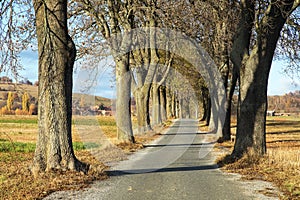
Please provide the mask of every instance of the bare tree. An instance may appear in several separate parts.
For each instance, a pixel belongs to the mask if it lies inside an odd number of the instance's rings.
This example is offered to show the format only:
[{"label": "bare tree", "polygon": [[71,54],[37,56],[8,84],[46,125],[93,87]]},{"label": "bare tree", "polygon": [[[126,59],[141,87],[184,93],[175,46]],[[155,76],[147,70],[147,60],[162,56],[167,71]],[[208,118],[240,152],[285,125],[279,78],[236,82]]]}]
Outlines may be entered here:
[{"label": "bare tree", "polygon": [[134,142],[131,118],[131,110],[130,106],[131,102],[131,85],[130,62],[130,56],[129,49],[132,43],[132,36],[131,31],[133,23],[132,13],[134,2],[130,0],[124,2],[111,0],[105,1],[83,0],[77,0],[75,3],[74,13],[81,13],[84,21],[87,21],[90,26],[96,28],[99,38],[105,38],[110,48],[110,52],[114,59],[116,67],[116,85],[117,93],[116,104],[117,114],[116,118],[117,124],[117,131],[118,139],[129,142]]},{"label": "bare tree", "polygon": [[10,0],[6,1],[1,1],[0,4],[0,68],[0,72],[6,72],[14,76],[15,80],[20,77],[19,71],[23,69],[23,67],[20,62],[19,56],[22,51],[34,46],[31,44],[35,42],[34,12],[33,12],[31,0],[22,0],[18,1],[14,0]]},{"label": "bare tree", "polygon": [[300,71],[300,46],[299,42],[300,42],[299,38],[300,26],[300,10],[298,7],[294,12],[293,11],[287,20],[282,30],[275,53],[274,58],[276,60],[282,60],[286,61],[287,64],[284,66],[282,66],[283,71],[289,76],[293,79],[299,79],[300,75],[299,73]]},{"label": "bare tree", "polygon": [[157,40],[156,29],[158,20],[156,10],[157,5],[157,1],[145,0],[147,1],[141,1],[140,7],[145,9],[140,9],[140,12],[136,13],[137,22],[135,26],[139,25],[144,34],[138,34],[136,39],[138,44],[138,53],[133,53],[133,60],[138,67],[132,67],[133,77],[132,85],[133,93],[136,99],[137,105],[138,131],[140,133],[144,133],[152,129],[150,124],[149,101],[150,95],[150,91],[157,68],[159,60],[159,56],[157,50]]},{"label": "bare tree", "polygon": [[[277,1],[250,1],[242,0],[240,4],[242,11],[240,18],[240,24],[236,39],[235,38],[232,54],[232,59],[235,65],[239,67],[239,98],[240,104],[237,129],[237,136],[235,146],[232,155],[239,158],[246,152],[252,149],[256,157],[266,154],[266,132],[265,128],[266,122],[267,96],[267,89],[269,73],[271,68],[272,61],[278,40],[283,27],[291,13],[299,6],[300,2],[291,0]],[[251,45],[251,40],[256,41]]]},{"label": "bare tree", "polygon": [[37,175],[39,172],[62,168],[64,169],[82,171],[86,173],[89,166],[81,162],[75,157],[72,144],[71,126],[72,110],[72,79],[73,69],[76,53],[75,45],[68,34],[67,17],[67,0],[55,0],[51,1],[35,0],[34,5],[36,24],[36,29],[38,40],[39,64],[39,89],[38,121],[39,133],[32,169],[33,174]]},{"label": "bare tree", "polygon": [[[229,86],[235,87],[236,82],[228,80],[236,77],[232,75],[231,69],[232,70],[229,53],[232,45],[232,39],[235,29],[239,10],[236,1],[223,0],[218,2],[212,1],[165,1],[162,8],[167,15],[165,22],[166,26],[178,29],[197,41],[209,54],[217,65],[223,78],[224,86],[227,91],[227,97],[226,112],[227,114],[223,131],[223,139],[228,140],[230,137],[230,116],[231,100],[232,94],[229,89]],[[210,124],[210,128],[214,129],[215,125],[212,123],[215,121],[208,119],[215,113],[211,113],[209,101],[209,93],[202,92],[202,94],[206,93],[208,95],[204,95],[205,99],[202,102],[207,104],[203,106],[206,110],[204,116]],[[204,89],[206,87],[200,87]]]}]

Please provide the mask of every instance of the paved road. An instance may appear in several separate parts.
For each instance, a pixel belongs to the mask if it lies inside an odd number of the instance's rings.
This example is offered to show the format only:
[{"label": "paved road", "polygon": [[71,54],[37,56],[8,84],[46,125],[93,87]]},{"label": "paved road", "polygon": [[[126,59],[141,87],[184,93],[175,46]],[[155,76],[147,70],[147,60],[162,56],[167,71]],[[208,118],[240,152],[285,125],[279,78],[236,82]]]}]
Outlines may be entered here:
[{"label": "paved road", "polygon": [[262,199],[262,197],[258,197],[253,194],[243,187],[239,181],[232,179],[232,177],[221,172],[214,163],[215,158],[211,150],[214,144],[210,143],[211,135],[197,132],[197,121],[193,120],[178,120],[158,141],[139,153],[134,155],[127,161],[122,162],[110,170],[111,178],[105,181],[97,182],[90,188],[84,191],[70,193],[57,193],[46,199],[88,199],[111,200],[203,200],[237,200]]}]

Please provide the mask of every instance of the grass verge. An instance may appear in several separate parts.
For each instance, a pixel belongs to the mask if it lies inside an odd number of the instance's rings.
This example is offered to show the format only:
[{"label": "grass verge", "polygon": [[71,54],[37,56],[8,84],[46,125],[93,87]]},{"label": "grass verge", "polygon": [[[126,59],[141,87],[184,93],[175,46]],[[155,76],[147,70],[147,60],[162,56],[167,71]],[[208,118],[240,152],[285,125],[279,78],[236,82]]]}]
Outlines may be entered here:
[{"label": "grass verge", "polygon": [[46,196],[55,191],[64,190],[77,190],[88,186],[93,180],[102,180],[108,177],[106,175],[103,171],[107,167],[95,159],[90,155],[88,151],[83,150],[76,152],[78,158],[83,161],[90,163],[94,166],[87,175],[78,172],[70,171],[55,171],[48,173],[41,174],[38,178],[34,178],[29,170],[33,157],[33,153],[7,152],[0,152],[0,199],[16,200],[17,199],[41,199]]},{"label": "grass verge", "polygon": [[[34,152],[35,150],[36,145],[35,143],[27,142],[28,143],[22,142],[15,142],[7,140],[1,139],[0,140],[0,152],[12,152],[27,153]],[[82,150],[91,149],[100,147],[98,144],[90,142],[89,143],[77,142],[73,142],[73,148],[75,151]]]}]

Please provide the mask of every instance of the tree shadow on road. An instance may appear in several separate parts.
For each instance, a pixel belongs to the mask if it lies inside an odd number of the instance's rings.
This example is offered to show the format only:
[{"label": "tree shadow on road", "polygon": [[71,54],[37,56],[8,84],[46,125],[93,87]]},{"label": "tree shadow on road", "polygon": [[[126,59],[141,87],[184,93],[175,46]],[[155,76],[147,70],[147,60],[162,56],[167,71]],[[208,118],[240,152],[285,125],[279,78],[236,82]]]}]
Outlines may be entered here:
[{"label": "tree shadow on road", "polygon": [[180,167],[170,167],[158,169],[141,169],[127,170],[121,171],[123,170],[112,170],[105,172],[110,176],[119,176],[130,175],[156,173],[176,172],[178,172],[195,171],[208,170],[212,170],[217,169],[220,167],[216,164],[211,164],[213,165],[192,166]]},{"label": "tree shadow on road", "polygon": [[149,144],[143,145],[145,148],[150,147],[160,147],[158,148],[167,146],[172,147],[188,147],[186,146],[191,147],[195,146],[199,147],[205,145],[212,145],[218,143],[215,141],[211,142],[201,143],[183,144]]},{"label": "tree shadow on road", "polygon": [[163,136],[166,135],[166,136],[171,135],[205,135],[209,133],[205,132],[196,132],[198,133],[192,132],[173,132],[175,133],[171,132],[170,133],[166,133],[162,134]]}]

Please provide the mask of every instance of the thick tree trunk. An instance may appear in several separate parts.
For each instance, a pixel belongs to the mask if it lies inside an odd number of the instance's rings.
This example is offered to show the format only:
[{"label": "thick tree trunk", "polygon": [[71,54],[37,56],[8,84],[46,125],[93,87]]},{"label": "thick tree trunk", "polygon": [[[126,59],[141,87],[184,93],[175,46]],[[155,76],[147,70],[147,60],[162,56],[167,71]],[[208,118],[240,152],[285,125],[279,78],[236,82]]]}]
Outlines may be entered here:
[{"label": "thick tree trunk", "polygon": [[136,90],[135,92],[136,104],[137,111],[138,129],[138,133],[141,134],[142,134],[150,130],[151,130],[150,120],[149,109],[149,99],[150,87],[150,83],[148,87],[148,85],[146,85],[141,88]]},{"label": "thick tree trunk", "polygon": [[294,1],[290,0],[280,3],[282,4],[270,4],[263,17],[258,25],[260,33],[258,32],[256,44],[251,51],[250,55],[244,57],[240,71],[240,91],[239,95],[240,103],[240,107],[238,120],[236,141],[232,155],[239,158],[245,153],[252,149],[254,156],[263,156],[266,152],[266,134],[265,130],[266,120],[267,98],[267,91],[268,79],[274,53],[282,28],[293,6]]},{"label": "thick tree trunk", "polygon": [[74,43],[68,34],[67,23],[67,0],[43,1],[35,0],[34,6],[36,17],[36,27],[38,40],[39,62],[39,94],[38,99],[39,103],[38,108],[38,122],[39,134],[33,162],[32,171],[34,175],[38,175],[39,172],[62,168],[72,170],[82,171],[86,173],[88,169],[88,165],[82,163],[76,159],[72,145],[71,126],[72,108],[72,79],[73,67],[76,52]]},{"label": "thick tree trunk", "polygon": [[251,56],[245,65],[244,69],[240,73],[240,91],[239,95],[240,103],[240,114],[238,120],[236,141],[233,153],[234,157],[240,157],[246,152],[251,149],[253,149],[257,155],[262,155],[266,153],[266,141],[265,126],[266,120],[267,98],[267,90],[268,76],[271,64],[271,62],[268,64],[259,62],[258,56],[258,52],[253,52]]},{"label": "thick tree trunk", "polygon": [[[228,95],[228,83],[229,73],[230,61],[228,49],[228,38],[224,36],[226,36],[228,32],[228,22],[224,19],[225,20],[221,20],[217,21],[216,26],[216,40],[218,40],[214,42],[216,58],[217,58],[215,61],[222,76],[227,101],[230,97]],[[229,133],[229,139],[228,138],[228,132],[224,133],[224,128],[227,129],[225,128],[225,123],[222,128],[222,136],[219,138],[223,140],[230,140],[230,132]],[[231,116],[230,115],[230,105],[228,103],[224,105],[226,106],[225,110],[225,116]],[[215,120],[211,120],[210,123],[210,130],[212,130],[216,128],[216,124],[211,124],[217,122],[212,122]],[[213,10],[216,12],[223,12],[220,10]],[[212,112],[212,115],[214,115],[214,112]],[[218,13],[215,14],[218,16]],[[230,131],[230,127],[229,126],[229,131]],[[226,121],[226,117],[225,117],[225,121]]]},{"label": "thick tree trunk", "polygon": [[128,52],[127,54],[120,56],[119,57],[118,62],[116,62],[116,83],[117,93],[116,104],[116,108],[117,114],[116,112],[117,132],[117,137],[120,141],[133,143],[135,142],[133,134],[131,116],[131,75],[129,67],[129,57]]}]

